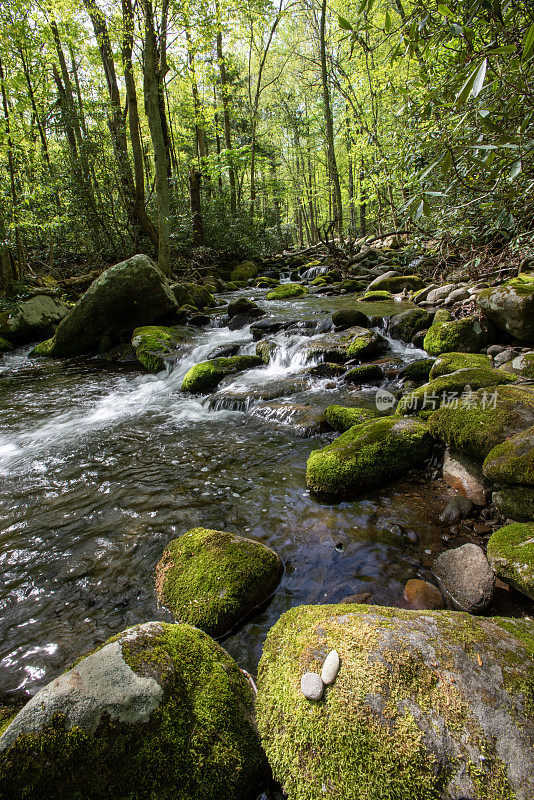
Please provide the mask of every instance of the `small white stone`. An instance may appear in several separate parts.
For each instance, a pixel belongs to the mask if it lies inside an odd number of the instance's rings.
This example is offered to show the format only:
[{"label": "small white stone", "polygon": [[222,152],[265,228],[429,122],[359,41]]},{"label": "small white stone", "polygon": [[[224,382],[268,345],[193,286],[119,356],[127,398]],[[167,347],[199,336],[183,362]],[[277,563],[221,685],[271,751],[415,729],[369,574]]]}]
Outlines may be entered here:
[{"label": "small white stone", "polygon": [[321,676],[323,683],[328,686],[334,682],[337,676],[340,666],[340,658],[338,652],[332,649],[326,658],[322,669]]},{"label": "small white stone", "polygon": [[301,677],[301,691],[306,698],[310,700],[317,701],[321,699],[324,689],[324,685],[322,679],[317,673],[307,672]]}]

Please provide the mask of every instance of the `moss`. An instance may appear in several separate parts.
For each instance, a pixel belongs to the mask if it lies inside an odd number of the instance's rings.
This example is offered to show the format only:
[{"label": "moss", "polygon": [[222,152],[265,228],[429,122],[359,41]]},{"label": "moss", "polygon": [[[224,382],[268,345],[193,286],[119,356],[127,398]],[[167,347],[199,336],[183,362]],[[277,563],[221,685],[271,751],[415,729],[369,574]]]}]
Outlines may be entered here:
[{"label": "moss", "polygon": [[14,349],[12,344],[4,338],[0,337],[0,354],[12,351]]},{"label": "moss", "polygon": [[185,376],[182,384],[181,391],[193,393],[207,393],[213,389],[228,375],[264,365],[262,359],[257,356],[247,355],[224,358],[218,358],[200,363],[192,367]]},{"label": "moss", "polygon": [[272,354],[276,351],[277,347],[276,342],[267,340],[263,340],[258,342],[256,346],[256,355],[261,358],[262,362],[265,364],[269,364]]},{"label": "moss", "polygon": [[386,417],[377,419],[352,427],[324,448],[312,452],[307,463],[307,487],[320,497],[337,501],[355,496],[366,488],[378,486],[397,474],[418,464],[430,453],[431,439],[426,425],[417,420]]},{"label": "moss", "polygon": [[304,296],[309,293],[307,288],[299,284],[291,283],[287,284],[281,284],[266,294],[266,300],[281,300],[295,298]]},{"label": "moss", "polygon": [[374,357],[387,349],[387,342],[382,336],[372,331],[368,331],[353,338],[347,349],[347,355],[349,359],[355,359],[362,361]]},{"label": "moss", "polygon": [[156,586],[159,600],[171,610],[177,621],[195,625],[211,635],[219,637],[231,630],[237,622],[271,595],[279,582],[283,571],[282,563],[276,553],[261,543],[228,533],[200,528],[196,528],[169,543],[156,569]]},{"label": "moss", "polygon": [[252,261],[245,261],[233,269],[230,276],[231,281],[246,281],[257,276],[258,274],[258,269]]},{"label": "moss", "polygon": [[134,330],[132,338],[132,342],[138,361],[150,372],[159,372],[165,368],[165,356],[172,352],[177,344],[183,337],[179,330],[171,328],[156,326],[144,326]]},{"label": "moss", "polygon": [[534,352],[527,353],[524,353],[518,356],[498,368],[505,372],[511,372],[525,378],[532,379],[534,378]]},{"label": "moss", "polygon": [[510,583],[534,600],[534,523],[515,523],[506,526],[493,533],[488,542],[487,555],[493,570],[504,580]]},{"label": "moss", "polygon": [[392,299],[392,295],[389,291],[381,290],[373,290],[364,294],[361,299],[364,302],[370,302],[377,301],[388,300]]},{"label": "moss", "polygon": [[430,374],[430,379],[438,378],[443,375],[447,375],[462,369],[479,369],[492,368],[491,359],[486,355],[478,353],[468,353],[450,352],[439,356],[434,362]]},{"label": "moss", "polygon": [[361,291],[365,288],[365,284],[362,281],[354,279],[344,279],[340,284],[339,289],[344,292],[349,293],[356,293]]},{"label": "moss", "polygon": [[526,522],[534,520],[534,489],[521,486],[507,485],[492,493],[492,501],[501,514],[506,518],[520,522]]},{"label": "moss", "polygon": [[366,327],[369,323],[369,319],[364,313],[356,309],[348,308],[344,309],[339,309],[332,314],[332,321],[335,328],[340,329],[347,329],[355,326],[362,327]]},{"label": "moss", "polygon": [[486,387],[492,387],[514,382],[509,380],[503,380],[500,371],[485,367],[483,368],[474,368],[460,369],[454,372],[440,376],[421,386],[401,398],[397,407],[396,413],[401,415],[409,413],[417,413],[423,410],[434,410],[448,403],[457,403],[464,388],[468,385],[474,390]]},{"label": "moss", "polygon": [[389,325],[389,334],[393,337],[402,340],[406,342],[410,342],[415,334],[422,330],[428,329],[432,321],[432,317],[426,310],[416,308],[409,309],[391,317]]},{"label": "moss", "polygon": [[534,426],[494,446],[484,461],[483,468],[484,475],[490,480],[497,483],[526,485],[534,488]]},{"label": "moss", "polygon": [[[451,679],[451,654],[477,662],[481,652],[485,660],[494,649],[524,655],[518,640],[505,632],[503,643],[492,621],[474,619],[465,614],[443,611],[422,613],[389,608],[338,604],[333,606],[303,606],[289,610],[269,632],[259,667],[257,708],[259,732],[271,766],[289,800],[317,800],[324,797],[352,800],[434,800],[450,795],[446,788],[452,777],[468,768],[473,784],[473,796],[487,800],[510,800],[516,796],[506,777],[506,770],[480,727],[477,716],[469,709],[469,697],[462,694],[462,682]],[[300,678],[305,671],[320,671],[325,655],[333,648],[340,653],[341,668],[334,685],[328,688],[321,703],[308,703],[300,692]],[[440,759],[429,741],[433,728],[446,739],[450,736],[458,746],[447,751],[449,757]],[[523,674],[523,669],[504,666],[514,676]],[[477,758],[477,750],[484,753],[484,760]]]},{"label": "moss", "polygon": [[279,281],[273,278],[264,277],[260,277],[255,284],[259,288],[271,288],[279,286]]},{"label": "moss", "polygon": [[377,290],[383,291],[387,291],[394,294],[403,291],[404,289],[411,290],[418,290],[424,288],[425,284],[422,278],[417,275],[401,275],[399,276],[393,276],[381,279],[379,283],[375,284]]},{"label": "moss", "polygon": [[329,284],[325,276],[318,276],[310,282],[310,285],[315,286],[324,286]]},{"label": "moss", "polygon": [[349,408],[337,405],[329,405],[325,411],[325,417],[327,422],[334,430],[342,432],[346,431],[353,426],[369,421],[378,416],[376,411],[360,408]]},{"label": "moss", "polygon": [[55,344],[54,337],[39,343],[31,350],[30,355],[33,356],[51,356]]},{"label": "moss", "polygon": [[380,381],[383,377],[383,370],[378,364],[366,364],[352,369],[347,372],[344,377],[345,381],[358,384]]},{"label": "moss", "polygon": [[406,379],[420,382],[428,380],[432,367],[434,363],[434,359],[428,358],[429,359],[424,358],[412,362],[406,365],[402,372],[402,377]]},{"label": "moss", "polygon": [[119,722],[104,714],[94,737],[75,726],[69,728],[65,717],[57,713],[44,731],[24,734],[7,750],[0,754],[0,800],[23,798],[27,800],[132,800],[137,797],[159,800],[241,800],[253,787],[264,769],[264,757],[252,723],[253,699],[249,684],[229,655],[204,633],[189,626],[159,623],[159,633],[149,632],[131,642],[115,637],[121,643],[123,658],[136,673],[156,678],[163,688],[163,700],[146,723],[133,725]]},{"label": "moss", "polygon": [[472,315],[459,320],[443,321],[435,321],[426,334],[423,345],[425,350],[432,356],[438,356],[443,353],[456,352],[477,353],[489,341],[489,329],[486,323],[479,320]]},{"label": "moss", "polygon": [[532,425],[534,421],[534,391],[518,386],[499,386],[489,391],[481,389],[461,401],[457,407],[445,406],[432,413],[429,424],[432,434],[462,454],[470,456],[476,460],[483,461],[492,448],[509,437]]},{"label": "moss", "polygon": [[208,307],[214,307],[216,303],[212,295],[205,286],[191,283],[178,283],[171,287],[177,302],[180,307],[189,306],[193,307],[197,310],[201,310]]},{"label": "moss", "polygon": [[235,282],[228,281],[225,286],[225,290],[231,292],[235,291],[239,288]]}]

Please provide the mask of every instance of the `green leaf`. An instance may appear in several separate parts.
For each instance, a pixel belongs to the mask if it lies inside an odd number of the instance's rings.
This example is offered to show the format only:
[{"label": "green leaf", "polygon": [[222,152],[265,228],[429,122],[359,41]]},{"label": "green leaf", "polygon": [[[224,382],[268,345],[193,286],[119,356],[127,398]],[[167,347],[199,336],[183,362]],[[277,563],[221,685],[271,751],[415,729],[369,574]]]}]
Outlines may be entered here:
[{"label": "green leaf", "polygon": [[353,31],[353,27],[351,23],[343,17],[340,15],[338,15],[338,23],[341,29]]},{"label": "green leaf", "polygon": [[456,97],[456,104],[461,105],[471,96],[476,97],[481,91],[484,81],[487,65],[487,59],[484,59],[478,67],[474,69]]},{"label": "green leaf", "polygon": [[390,13],[389,15],[389,10],[386,10],[385,19],[385,31],[388,33],[391,29],[391,24],[392,26],[391,20]]},{"label": "green leaf", "polygon": [[524,38],[523,43],[523,47],[522,60],[527,60],[533,52],[534,48],[534,24],[532,24]]},{"label": "green leaf", "polygon": [[443,4],[438,4],[438,9],[439,13],[448,18],[453,16],[453,13],[449,7]]},{"label": "green leaf", "polygon": [[497,47],[487,52],[493,55],[504,54],[508,54],[512,53],[516,51],[516,45],[504,45],[506,46]]},{"label": "green leaf", "polygon": [[522,169],[522,163],[521,159],[517,159],[514,163],[511,169],[509,177],[509,180],[512,181],[518,176]]}]

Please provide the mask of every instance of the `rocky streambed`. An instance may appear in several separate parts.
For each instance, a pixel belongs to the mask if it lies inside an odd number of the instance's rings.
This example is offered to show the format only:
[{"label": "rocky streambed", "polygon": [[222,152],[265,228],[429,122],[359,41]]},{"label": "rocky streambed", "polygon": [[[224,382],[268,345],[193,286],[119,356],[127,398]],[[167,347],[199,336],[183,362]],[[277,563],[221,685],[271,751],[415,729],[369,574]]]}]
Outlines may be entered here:
[{"label": "rocky streambed", "polygon": [[[320,264],[304,264],[290,278],[284,262],[258,279],[245,264],[235,270],[223,293],[163,286],[147,300],[160,314],[109,304],[113,322],[104,330],[98,293],[120,284],[115,272],[95,283],[73,311],[48,320],[55,337],[33,349],[12,339],[0,367],[0,521],[3,580],[0,630],[1,688],[6,723],[27,696],[37,693],[1,738],[0,796],[102,797],[108,773],[92,784],[86,755],[122,762],[107,789],[109,797],[167,797],[181,785],[182,797],[256,797],[270,782],[266,759],[249,722],[255,700],[248,675],[258,676],[258,723],[271,768],[290,798],[360,797],[530,797],[532,589],[530,512],[533,409],[529,329],[485,292],[486,315],[470,313],[480,287],[466,284],[432,288],[407,268],[390,273],[381,262],[367,269],[360,259],[360,288]],[[340,675],[315,704],[303,696],[299,684],[305,672],[318,673],[331,650],[340,653]],[[56,764],[43,742],[52,732],[65,754]],[[14,772],[11,764],[29,761],[44,752],[45,762]],[[524,311],[527,280],[511,287]],[[400,735],[409,743],[404,756],[391,753]],[[144,291],[126,261],[129,286]],[[102,647],[60,678],[77,658]],[[130,746],[142,753],[134,763],[124,754]],[[163,751],[175,766],[161,774]],[[103,643],[131,626],[139,626],[112,643]],[[344,742],[357,737],[348,757]],[[197,628],[219,639],[224,651]]]}]

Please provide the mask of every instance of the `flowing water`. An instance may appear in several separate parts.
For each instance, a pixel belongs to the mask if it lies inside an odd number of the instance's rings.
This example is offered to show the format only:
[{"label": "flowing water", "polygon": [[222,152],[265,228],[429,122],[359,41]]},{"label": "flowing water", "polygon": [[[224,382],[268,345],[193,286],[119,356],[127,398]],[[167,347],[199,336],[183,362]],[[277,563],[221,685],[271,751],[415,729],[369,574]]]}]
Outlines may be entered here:
[{"label": "flowing water", "polygon": [[[443,505],[442,489],[431,488],[416,474],[351,503],[333,506],[316,502],[305,489],[305,470],[308,453],[332,439],[332,433],[303,438],[303,427],[295,423],[305,404],[313,413],[331,403],[372,406],[376,386],[350,388],[331,380],[309,378],[305,371],[310,365],[301,351],[309,333],[303,326],[275,337],[277,345],[268,366],[236,376],[211,397],[195,398],[180,394],[181,380],[191,365],[237,344],[242,352],[255,352],[249,328],[233,332],[221,326],[192,332],[171,372],[143,376],[130,365],[114,365],[94,359],[61,361],[30,358],[26,347],[0,362],[0,558],[3,579],[0,591],[0,700],[36,691],[80,656],[125,627],[151,619],[172,619],[165,609],[158,608],[154,588],[154,568],[169,540],[198,525],[245,534],[276,548],[285,563],[285,575],[273,598],[223,643],[243,668],[255,673],[264,637],[281,613],[296,604],[338,601],[355,594],[379,603],[400,604],[405,580],[421,574],[440,545],[441,529],[433,523]],[[270,313],[299,321],[313,320],[325,329],[333,309],[347,305],[341,298],[309,297],[293,302],[265,303]],[[383,360],[391,369],[425,354],[391,341],[392,352]],[[238,293],[261,301],[261,291]],[[370,314],[388,313],[374,303]]]}]

